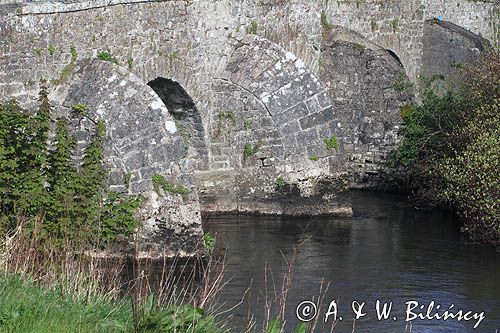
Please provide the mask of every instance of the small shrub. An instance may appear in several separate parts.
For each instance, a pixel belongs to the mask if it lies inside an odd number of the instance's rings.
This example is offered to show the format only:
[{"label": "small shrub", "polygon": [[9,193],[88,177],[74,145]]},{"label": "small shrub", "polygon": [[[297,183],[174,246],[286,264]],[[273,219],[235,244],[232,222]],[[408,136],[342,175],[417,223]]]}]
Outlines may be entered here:
[{"label": "small shrub", "polygon": [[159,195],[161,194],[160,189],[162,189],[166,192],[177,195],[181,195],[184,201],[188,199],[188,194],[190,193],[190,189],[182,185],[177,185],[165,179],[163,176],[159,175],[154,175],[152,178],[153,185],[155,190]]},{"label": "small shrub", "polygon": [[415,202],[428,205],[446,205],[455,208],[464,223],[463,230],[467,232],[473,240],[500,246],[500,212],[498,204],[498,189],[500,185],[498,180],[500,136],[500,55],[485,51],[478,60],[461,68],[450,77],[446,85],[451,89],[445,93],[436,93],[431,84],[441,76],[421,80],[421,89],[422,104],[414,107],[404,106],[401,111],[403,122],[399,132],[403,139],[398,148],[391,153],[388,162],[388,166],[404,173],[399,186],[409,190]]},{"label": "small shrub", "polygon": [[391,22],[392,23],[390,23],[394,33],[397,31],[399,23],[399,19],[398,18],[394,18]]},{"label": "small shrub", "polygon": [[70,52],[72,61],[76,61],[78,57],[78,54],[75,48],[76,47],[71,46],[70,48]]},{"label": "small shrub", "polygon": [[286,182],[284,178],[285,177],[279,176],[276,181],[276,185],[281,191],[286,184]]},{"label": "small shrub", "polygon": [[71,106],[72,110],[83,116],[86,116],[88,113],[89,108],[90,110],[90,106],[86,104],[80,103],[76,103],[72,105]]},{"label": "small shrub", "polygon": [[339,149],[339,145],[337,139],[335,135],[330,136],[332,137],[323,140],[327,149],[333,149],[337,150]]},{"label": "small shrub", "polygon": [[401,107],[401,117],[403,121],[403,122],[407,121],[410,117],[413,111],[413,109],[410,105],[406,104]]},{"label": "small shrub", "polygon": [[49,45],[48,49],[50,56],[53,56],[55,53],[55,47],[53,45]]},{"label": "small shrub", "polygon": [[104,51],[98,53],[97,58],[101,60],[111,62],[115,64],[118,64],[118,60],[114,57],[108,52]]},{"label": "small shrub", "polygon": [[172,62],[177,59],[177,52],[173,51],[169,53],[168,56],[169,61]]},{"label": "small shrub", "polygon": [[219,112],[218,113],[218,118],[222,120],[231,120],[233,123],[234,125],[236,122],[236,116],[234,112],[232,111],[221,111]]},{"label": "small shrub", "polygon": [[394,81],[393,85],[393,89],[397,92],[411,92],[413,88],[413,85],[407,78],[404,74],[400,74],[400,76]]},{"label": "small shrub", "polygon": [[206,232],[203,238],[205,247],[209,254],[213,252],[215,242],[215,238],[210,232]]},{"label": "small shrub", "polygon": [[314,154],[308,158],[312,161],[318,161],[319,159],[317,155]]},{"label": "small shrub", "polygon": [[252,120],[247,118],[247,119],[244,120],[243,125],[244,130],[249,130],[251,129],[252,121]]},{"label": "small shrub", "polygon": [[258,23],[256,21],[252,21],[250,25],[247,29],[247,33],[252,34],[257,34],[258,28]]},{"label": "small shrub", "polygon": [[244,147],[244,156],[247,158],[252,156],[256,154],[258,149],[257,146],[253,147],[252,146],[250,143],[246,143]]}]

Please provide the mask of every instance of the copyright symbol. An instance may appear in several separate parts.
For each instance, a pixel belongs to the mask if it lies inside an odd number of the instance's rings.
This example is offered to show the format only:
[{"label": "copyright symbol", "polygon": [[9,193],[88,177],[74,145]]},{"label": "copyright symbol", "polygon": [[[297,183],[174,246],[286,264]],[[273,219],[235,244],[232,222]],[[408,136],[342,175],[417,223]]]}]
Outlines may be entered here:
[{"label": "copyright symbol", "polygon": [[297,306],[296,311],[296,315],[299,320],[305,322],[309,322],[313,320],[316,317],[317,313],[317,307],[315,303],[311,301],[304,301]]}]

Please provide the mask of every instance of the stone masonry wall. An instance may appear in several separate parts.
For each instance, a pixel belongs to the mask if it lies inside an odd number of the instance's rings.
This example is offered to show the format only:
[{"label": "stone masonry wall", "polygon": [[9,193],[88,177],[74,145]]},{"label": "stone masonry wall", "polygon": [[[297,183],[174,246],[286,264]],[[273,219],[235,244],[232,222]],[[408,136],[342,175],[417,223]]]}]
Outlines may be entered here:
[{"label": "stone masonry wall", "polygon": [[[95,60],[77,62],[68,77],[67,82],[61,84],[48,96],[59,110],[66,110],[59,115],[69,119],[73,133],[77,139],[79,150],[86,145],[98,119],[104,120],[106,127],[105,160],[110,171],[109,184],[111,190],[145,197],[146,201],[140,212],[139,243],[139,255],[148,257],[169,256],[189,256],[196,253],[198,242],[202,235],[200,207],[192,173],[187,158],[187,149],[170,113],[154,91],[140,79],[125,69],[108,62]],[[161,190],[157,192],[154,188],[152,181],[153,175],[160,175],[177,186],[183,186],[190,191],[185,196]],[[84,116],[71,108],[76,104],[85,105],[88,110]],[[134,253],[134,241],[130,240],[128,251]]]},{"label": "stone masonry wall", "polygon": [[[357,148],[361,155],[355,163],[361,163],[359,178],[398,141],[393,135],[397,127],[399,108],[407,97],[389,91],[389,80],[398,74],[395,60],[388,60],[384,49],[391,50],[400,60],[406,75],[414,83],[423,68],[425,20],[440,16],[490,40],[494,46],[498,41],[499,2],[468,1],[468,0],[342,0],[342,1],[264,0],[210,1],[104,0],[82,1],[2,1],[0,6],[0,99],[15,97],[28,104],[36,99],[41,81],[50,84],[54,91],[68,79],[68,74],[78,60],[96,58],[99,52],[107,51],[115,57],[124,70],[130,71],[145,83],[157,78],[176,80],[192,99],[200,116],[207,148],[207,166],[199,174],[200,193],[207,199],[206,208],[221,206],[215,202],[214,189],[231,194],[224,210],[259,211],[258,205],[251,203],[286,191],[297,199],[320,197],[329,202],[340,202],[333,210],[347,208],[344,199],[334,198],[324,191],[323,178],[332,176],[340,182],[344,162],[354,157]],[[355,64],[350,83],[344,88],[337,77],[325,75],[325,67],[341,72],[335,63],[328,64],[328,32],[335,24],[358,34],[375,45]],[[377,88],[376,80],[357,79],[354,74],[366,76],[368,73],[358,66],[374,61],[385,70],[374,75],[388,75],[387,82]],[[351,64],[356,48],[352,40],[340,45],[348,56],[342,62]],[[339,139],[339,150],[326,150],[323,139],[335,134]],[[337,97],[363,101],[363,105],[344,107]],[[271,212],[285,212],[291,206],[286,204],[268,207]],[[357,88],[347,96],[351,83],[375,89],[372,92]],[[286,186],[274,187],[278,179],[287,175]],[[249,156],[245,156],[245,145],[258,150]],[[359,112],[346,124],[351,107]],[[219,184],[209,178],[218,175],[223,178]]]}]

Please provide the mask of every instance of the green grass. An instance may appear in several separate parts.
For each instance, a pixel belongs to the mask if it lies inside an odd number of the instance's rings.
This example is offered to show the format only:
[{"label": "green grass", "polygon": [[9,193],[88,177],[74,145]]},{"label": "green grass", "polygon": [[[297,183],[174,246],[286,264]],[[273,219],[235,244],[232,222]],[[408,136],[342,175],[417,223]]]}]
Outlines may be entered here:
[{"label": "green grass", "polygon": [[[49,332],[53,333],[60,332],[124,332],[118,329],[118,322],[124,327],[132,327],[132,311],[129,302],[113,302],[102,298],[98,299],[94,298],[86,305],[84,300],[75,298],[61,296],[60,291],[54,290],[50,291],[44,290],[33,283],[22,280],[16,277],[1,275],[0,281],[0,332]],[[102,329],[106,326],[110,326],[109,323],[116,323],[115,328]]]},{"label": "green grass", "polygon": [[[131,303],[128,299],[120,301],[112,301],[103,297],[91,297],[87,305],[84,299],[68,295],[62,296],[60,290],[45,290],[31,282],[12,276],[0,275],[0,332],[12,332],[21,333],[25,332],[52,333],[83,332],[87,333],[96,332],[134,332],[134,316]],[[220,333],[227,332],[227,328],[223,328],[223,324],[216,322],[213,316],[205,314],[203,310],[190,305],[170,306],[166,308],[156,308],[154,299],[151,295],[145,303],[143,308],[139,309],[141,313],[137,327],[139,332]]]}]

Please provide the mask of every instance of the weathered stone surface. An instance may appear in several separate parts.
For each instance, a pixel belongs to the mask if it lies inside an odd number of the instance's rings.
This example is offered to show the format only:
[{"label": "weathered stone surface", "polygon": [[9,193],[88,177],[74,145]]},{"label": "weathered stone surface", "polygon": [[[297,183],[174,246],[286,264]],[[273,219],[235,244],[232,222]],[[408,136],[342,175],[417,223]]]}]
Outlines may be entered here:
[{"label": "weathered stone surface", "polygon": [[[347,183],[341,182],[328,194],[321,192],[318,187],[323,179],[341,179],[341,169],[331,169],[326,161],[330,158],[342,159],[342,153],[334,149],[326,149],[324,141],[335,133],[335,127],[330,121],[330,114],[334,111],[325,90],[315,76],[306,69],[303,62],[294,55],[268,40],[255,36],[247,36],[235,42],[234,49],[220,80],[213,89],[217,92],[208,129],[211,144],[209,148],[209,172],[196,172],[203,212],[230,212],[235,211],[249,213],[297,215],[335,215],[344,216],[352,214],[347,192]],[[285,185],[294,191],[280,191]],[[328,127],[329,131],[321,130]]]},{"label": "weathered stone surface", "polygon": [[[106,124],[105,159],[111,171],[109,180],[110,190],[123,192],[133,195],[141,194],[147,199],[140,211],[140,223],[138,237],[139,255],[148,257],[169,256],[189,256],[196,252],[199,239],[202,235],[200,210],[197,193],[192,177],[193,170],[188,167],[187,148],[176,126],[173,118],[162,101],[153,90],[137,77],[123,68],[108,62],[95,59],[77,62],[73,72],[67,81],[50,94],[51,100],[58,103],[67,110],[65,115],[71,117],[73,129],[79,139],[79,146],[84,147],[97,119],[102,119]],[[162,191],[158,194],[153,188],[152,177],[155,173],[174,183],[189,188],[190,192],[187,197]],[[88,116],[79,116],[71,108],[76,103],[85,104],[89,107]],[[130,240],[129,250],[132,251],[134,241]]]},{"label": "weathered stone surface", "polygon": [[[24,103],[36,100],[41,80],[55,85],[73,63],[73,57],[80,59],[95,58],[100,51],[107,51],[145,83],[160,78],[179,83],[194,103],[179,108],[187,130],[194,139],[186,152],[180,148],[184,138],[176,134],[165,149],[151,146],[153,142],[161,142],[164,132],[142,126],[164,114],[157,109],[147,113],[127,114],[126,109],[140,110],[142,96],[146,96],[152,91],[132,87],[123,92],[122,104],[110,124],[130,123],[130,127],[116,126],[109,135],[120,144],[121,156],[112,159],[113,163],[132,166],[133,191],[147,190],[148,184],[145,180],[163,168],[160,161],[185,160],[178,166],[171,164],[173,170],[188,168],[202,169],[197,184],[208,184],[200,192],[204,198],[219,198],[223,204],[207,204],[208,200],[202,200],[207,210],[231,210],[237,198],[245,197],[245,192],[263,188],[271,194],[277,177],[284,177],[287,183],[300,185],[300,197],[317,192],[316,177],[341,176],[347,162],[359,181],[377,170],[380,161],[395,144],[398,121],[395,106],[401,101],[387,81],[377,84],[378,75],[391,75],[394,63],[370,45],[362,55],[354,44],[339,44],[344,53],[339,61],[345,68],[336,67],[332,75],[322,75],[328,51],[322,50],[329,24],[334,23],[356,32],[399,58],[408,77],[415,83],[421,71],[425,20],[442,15],[446,21],[457,23],[476,34],[481,34],[498,46],[498,3],[461,0],[329,1],[176,1],[147,0],[35,1],[9,0],[7,5],[0,5],[0,99],[16,97]],[[245,189],[237,187],[241,173],[255,168],[256,185]],[[211,170],[227,176],[230,182],[222,188],[205,177]],[[333,135],[339,137],[339,150],[327,150],[322,140]],[[100,85],[114,85],[101,80],[87,86],[87,94],[99,94]],[[246,159],[244,152],[246,143],[257,150]],[[118,166],[111,180],[119,183],[120,174]],[[85,97],[73,90],[74,96]],[[363,39],[359,45],[369,45]],[[110,106],[103,100],[103,108]],[[124,186],[116,183],[116,190]],[[361,102],[355,96],[364,96]],[[259,172],[268,176],[259,178]],[[328,24],[321,20],[322,13]]]},{"label": "weathered stone surface", "polygon": [[422,63],[421,75],[425,77],[430,78],[435,75],[447,76],[457,68],[477,58],[482,51],[489,46],[489,42],[485,39],[457,25],[450,22],[440,22],[437,20],[427,20],[424,26]]},{"label": "weathered stone surface", "polygon": [[332,99],[334,112],[330,112],[323,120],[329,119],[334,125],[338,134],[340,142],[348,158],[347,167],[351,174],[352,186],[359,187],[371,186],[389,152],[395,148],[398,141],[397,132],[401,121],[400,110],[403,105],[411,103],[413,94],[409,79],[400,63],[386,50],[372,43],[357,33],[335,25],[325,38],[321,51],[322,66],[320,72],[321,78],[328,88],[328,92]]}]

